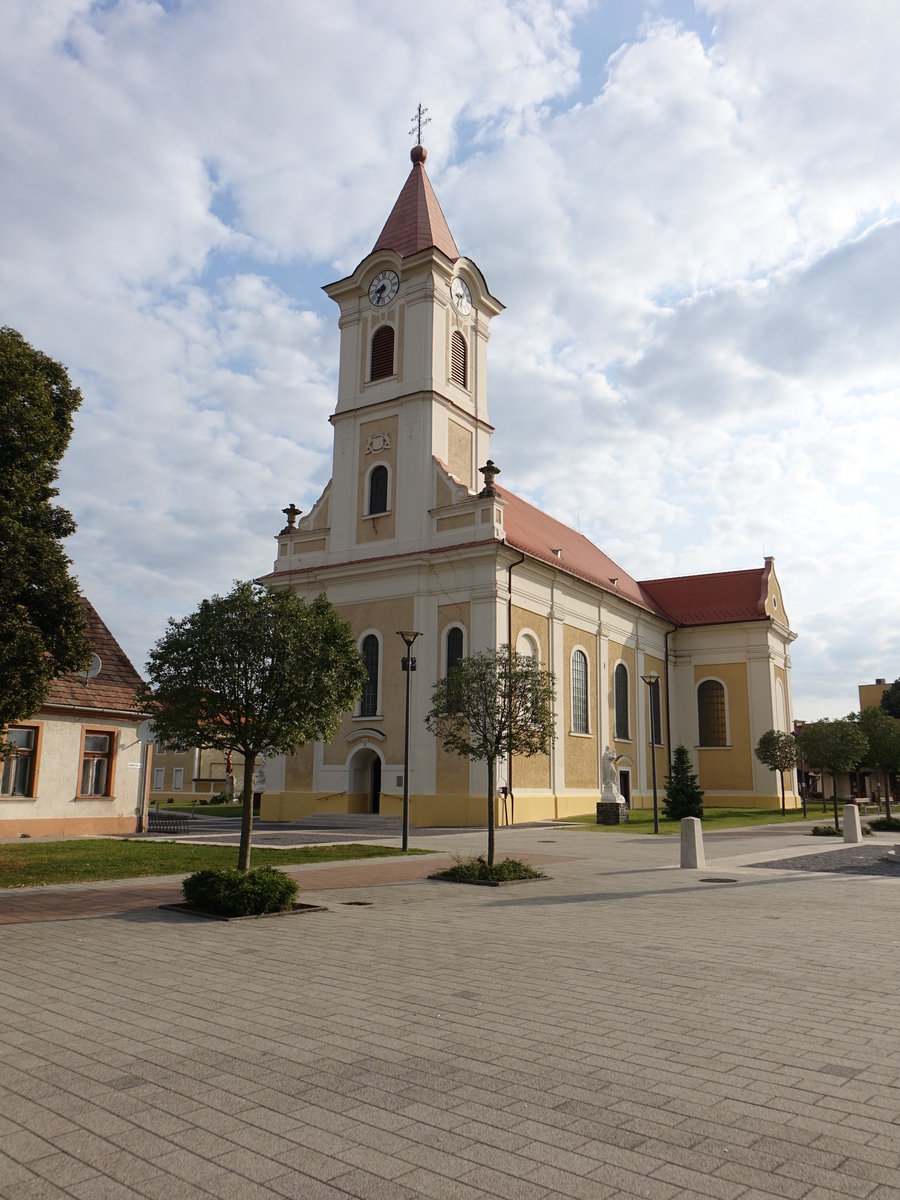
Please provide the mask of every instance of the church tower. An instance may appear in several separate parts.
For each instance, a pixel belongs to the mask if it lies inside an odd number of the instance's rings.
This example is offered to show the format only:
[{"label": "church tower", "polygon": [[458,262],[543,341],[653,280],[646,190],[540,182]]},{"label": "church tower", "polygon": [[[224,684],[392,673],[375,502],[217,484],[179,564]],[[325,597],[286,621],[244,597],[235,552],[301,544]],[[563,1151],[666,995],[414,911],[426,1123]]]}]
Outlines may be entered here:
[{"label": "church tower", "polygon": [[[487,346],[490,320],[504,308],[490,293],[477,264],[460,254],[425,170],[426,149],[418,144],[411,150],[412,170],[372,250],[351,275],[323,289],[339,305],[341,340],[337,407],[331,419],[334,427],[334,461],[328,500],[328,557],[353,558],[424,548],[434,528],[431,512],[443,502],[437,493],[434,458],[469,492],[479,490],[478,465],[488,459],[491,428],[487,413]],[[300,528],[316,523],[312,513]]]}]

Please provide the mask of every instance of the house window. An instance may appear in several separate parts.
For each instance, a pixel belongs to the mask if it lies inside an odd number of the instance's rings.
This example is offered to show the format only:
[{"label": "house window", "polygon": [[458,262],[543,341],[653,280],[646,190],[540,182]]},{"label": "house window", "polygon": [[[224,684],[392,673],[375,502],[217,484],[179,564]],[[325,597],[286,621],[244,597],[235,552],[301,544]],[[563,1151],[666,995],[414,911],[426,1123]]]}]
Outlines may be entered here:
[{"label": "house window", "polygon": [[463,657],[463,630],[456,625],[448,630],[446,638],[446,675],[449,676],[452,671]]},{"label": "house window", "polygon": [[84,734],[80,777],[79,796],[112,796],[113,760],[116,739],[114,732],[86,730]]},{"label": "house window", "polygon": [[183,789],[183,781],[184,769],[179,767],[173,769],[173,775],[172,790],[179,791]]},{"label": "house window", "polygon": [[614,680],[615,724],[615,739],[627,740],[630,738],[629,711],[629,684],[627,668],[622,662],[615,667]]},{"label": "house window", "polygon": [[165,769],[162,767],[154,768],[154,778],[153,791],[161,791],[164,787],[164,781]]},{"label": "house window", "polygon": [[709,679],[702,682],[697,689],[698,711],[699,745],[707,747],[723,747],[727,745],[727,732],[725,690],[723,684],[716,680]]},{"label": "house window", "polygon": [[372,470],[369,477],[368,496],[368,506],[367,511],[369,515],[388,512],[388,471],[385,466],[379,465]]},{"label": "house window", "polygon": [[360,701],[359,716],[373,716],[377,715],[378,697],[379,655],[380,650],[378,637],[374,634],[369,634],[363,639],[361,650],[367,674]]},{"label": "house window", "polygon": [[575,650],[572,657],[572,732],[584,734],[589,733],[588,679],[587,658],[583,651]]},{"label": "house window", "polygon": [[2,784],[0,784],[0,795],[32,797],[34,793],[36,754],[38,728],[33,726],[10,726],[6,733],[6,744],[14,748],[9,757],[2,761]]},{"label": "house window", "polygon": [[371,344],[370,373],[370,382],[392,376],[394,372],[394,328],[390,325],[383,325],[378,328],[373,336]]},{"label": "house window", "polygon": [[454,331],[451,340],[451,380],[463,388],[467,388],[467,347],[462,334],[458,331]]}]

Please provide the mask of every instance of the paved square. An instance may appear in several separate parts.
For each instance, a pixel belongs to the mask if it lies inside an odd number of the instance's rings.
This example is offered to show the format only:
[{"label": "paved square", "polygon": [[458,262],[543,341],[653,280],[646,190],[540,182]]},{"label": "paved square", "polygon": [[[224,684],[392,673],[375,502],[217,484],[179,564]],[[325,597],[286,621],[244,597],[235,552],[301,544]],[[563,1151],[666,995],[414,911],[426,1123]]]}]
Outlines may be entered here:
[{"label": "paved square", "polygon": [[[801,832],[707,837],[705,871],[679,871],[677,839],[538,828],[498,831],[499,851],[550,859],[548,881],[493,890],[409,880],[367,884],[333,866],[302,868],[302,897],[328,906],[328,913],[228,924],[205,922],[148,907],[81,919],[30,921],[0,927],[0,1196],[5,1198],[106,1197],[451,1200],[708,1196],[732,1200],[900,1198],[900,1052],[897,939],[900,879],[750,868],[749,864],[811,851]],[[482,851],[484,834],[426,839],[440,850]]]}]

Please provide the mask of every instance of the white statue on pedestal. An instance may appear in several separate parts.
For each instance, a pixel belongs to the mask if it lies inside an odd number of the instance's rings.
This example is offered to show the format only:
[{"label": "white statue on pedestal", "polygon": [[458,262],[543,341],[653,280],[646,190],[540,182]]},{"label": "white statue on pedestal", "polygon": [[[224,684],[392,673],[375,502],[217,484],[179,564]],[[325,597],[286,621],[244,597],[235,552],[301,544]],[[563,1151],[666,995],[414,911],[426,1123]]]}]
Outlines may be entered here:
[{"label": "white statue on pedestal", "polygon": [[618,776],[615,764],[619,757],[613,753],[608,744],[601,759],[601,778],[602,782],[601,803],[617,803],[625,805],[625,800],[618,789]]}]

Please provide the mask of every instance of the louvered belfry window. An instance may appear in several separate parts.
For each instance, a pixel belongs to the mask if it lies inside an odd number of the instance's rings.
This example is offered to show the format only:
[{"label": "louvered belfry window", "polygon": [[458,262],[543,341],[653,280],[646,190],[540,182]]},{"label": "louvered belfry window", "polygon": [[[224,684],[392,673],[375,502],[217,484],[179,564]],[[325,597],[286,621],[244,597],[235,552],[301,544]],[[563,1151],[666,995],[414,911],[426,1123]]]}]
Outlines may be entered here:
[{"label": "louvered belfry window", "polygon": [[382,325],[376,330],[371,343],[371,356],[370,377],[371,381],[389,377],[394,374],[394,328],[390,325]]},{"label": "louvered belfry window", "polygon": [[467,347],[462,334],[458,331],[454,331],[451,340],[451,380],[463,388],[467,387]]}]

